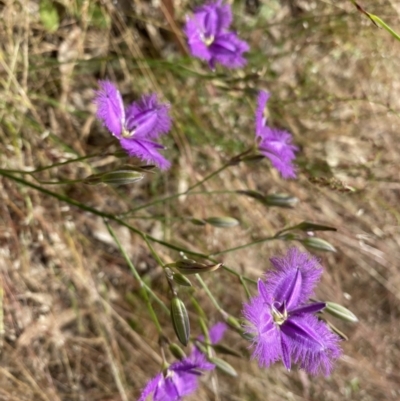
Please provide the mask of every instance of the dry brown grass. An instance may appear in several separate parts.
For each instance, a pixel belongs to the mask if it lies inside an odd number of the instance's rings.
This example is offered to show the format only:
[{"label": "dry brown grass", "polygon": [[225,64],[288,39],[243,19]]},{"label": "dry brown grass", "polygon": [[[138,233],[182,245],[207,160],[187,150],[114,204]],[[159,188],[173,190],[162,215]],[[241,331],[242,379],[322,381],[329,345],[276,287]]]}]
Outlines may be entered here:
[{"label": "dry brown grass", "polygon": [[[102,151],[111,139],[94,119],[93,92],[97,80],[106,76],[116,81],[127,101],[146,91],[157,91],[172,103],[176,121],[169,147],[175,165],[169,173],[149,176],[141,183],[124,188],[90,187],[79,184],[44,186],[27,177],[30,182],[107,213],[116,214],[154,199],[181,191],[220,166],[222,162],[252,143],[254,88],[267,87],[274,95],[270,103],[272,121],[291,130],[301,148],[299,181],[284,182],[265,164],[233,166],[201,187],[205,190],[255,189],[265,193],[288,192],[301,200],[294,210],[267,208],[246,197],[230,195],[193,195],[139,211],[129,222],[150,234],[198,252],[212,253],[273,234],[286,225],[309,220],[338,227],[338,233],[320,234],[339,249],[336,254],[320,254],[326,271],[317,295],[349,307],[361,319],[358,325],[334,323],[351,338],[343,344],[344,354],[331,378],[312,379],[302,372],[286,372],[280,364],[262,372],[255,363],[227,358],[240,372],[236,381],[216,373],[204,379],[196,400],[398,400],[400,396],[400,270],[400,243],[399,116],[400,110],[398,66],[400,44],[354,11],[350,2],[268,2],[259,18],[238,10],[235,23],[254,48],[246,73],[254,76],[231,83],[229,73],[214,79],[198,76],[189,70],[203,71],[198,63],[179,58],[185,53],[179,28],[188,4],[176,5],[174,19],[168,13],[170,1],[154,7],[150,1],[135,0],[132,8],[129,2],[61,1],[56,4],[62,21],[55,33],[46,32],[40,20],[37,2],[4,0],[0,5],[0,126],[1,168],[24,170]],[[159,370],[158,337],[134,279],[100,217],[4,177],[0,181],[1,188],[0,273],[0,401],[103,401],[136,399],[144,383]],[[165,302],[170,298],[162,272],[143,241],[126,228],[111,224],[137,269]],[[290,245],[283,242],[268,242],[220,256],[222,262],[256,279],[268,266],[268,257]],[[222,270],[204,277],[226,310],[238,317],[245,294],[235,278]],[[75,179],[116,166],[120,161],[111,155],[42,172],[35,177],[42,180]],[[241,226],[231,230],[192,226],[185,218],[228,214],[241,220]],[[364,1],[365,8],[378,14],[399,31],[399,6],[393,1]],[[221,319],[199,286],[195,293],[212,322]],[[225,341],[247,355],[246,343],[232,332]],[[158,245],[157,250],[166,262],[177,259],[178,253]],[[167,316],[155,306],[168,336],[174,338]],[[194,310],[190,308],[193,334],[199,333]],[[99,21],[93,20],[93,4],[103,13]],[[189,292],[181,295],[189,307]],[[346,191],[346,186],[355,187],[357,192]]]}]

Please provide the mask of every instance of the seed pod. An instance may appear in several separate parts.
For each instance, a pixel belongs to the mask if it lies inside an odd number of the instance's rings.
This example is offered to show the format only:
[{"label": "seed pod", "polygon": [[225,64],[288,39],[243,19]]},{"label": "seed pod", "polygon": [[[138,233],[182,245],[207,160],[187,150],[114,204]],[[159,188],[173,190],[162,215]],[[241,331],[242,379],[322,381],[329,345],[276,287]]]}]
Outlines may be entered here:
[{"label": "seed pod", "polygon": [[230,364],[223,360],[217,357],[212,357],[208,359],[208,360],[215,365],[218,369],[227,374],[233,377],[237,377],[237,373],[233,367]]},{"label": "seed pod", "polygon": [[171,305],[170,309],[173,326],[178,339],[185,347],[188,343],[190,335],[190,325],[188,315],[186,308],[184,304],[178,297],[174,296],[171,301]]},{"label": "seed pod", "polygon": [[92,175],[85,178],[83,182],[90,185],[95,185],[100,183],[104,183],[112,185],[116,185],[129,184],[134,183],[144,178],[142,173],[141,175],[139,172],[127,170],[115,170],[109,172],[97,174]]},{"label": "seed pod", "polygon": [[191,287],[192,285],[189,279],[182,274],[180,273],[173,273],[173,275],[172,277],[174,282],[182,286]]},{"label": "seed pod", "polygon": [[228,216],[223,216],[225,217],[212,217],[205,219],[206,222],[213,226],[223,228],[229,228],[237,226],[240,222],[236,219]]},{"label": "seed pod", "polygon": [[336,252],[336,248],[328,242],[322,239],[313,237],[310,237],[299,241],[309,248],[318,250],[332,252]]},{"label": "seed pod", "polygon": [[354,323],[358,322],[358,318],[349,310],[343,306],[336,303],[330,302],[326,302],[326,307],[324,308],[324,312],[326,312],[342,320]]},{"label": "seed pod", "polygon": [[173,356],[178,359],[181,360],[187,357],[184,351],[175,343],[171,343],[169,346],[169,349]]}]

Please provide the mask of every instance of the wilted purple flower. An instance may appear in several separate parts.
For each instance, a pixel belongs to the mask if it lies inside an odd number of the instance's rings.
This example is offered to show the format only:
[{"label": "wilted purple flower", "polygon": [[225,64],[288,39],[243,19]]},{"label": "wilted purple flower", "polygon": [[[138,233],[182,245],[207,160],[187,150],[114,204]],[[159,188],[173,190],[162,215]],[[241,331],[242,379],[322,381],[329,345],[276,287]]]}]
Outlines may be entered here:
[{"label": "wilted purple flower", "polygon": [[322,269],[317,259],[309,254],[301,252],[296,248],[291,248],[284,257],[275,257],[270,259],[275,270],[267,272],[265,282],[260,279],[258,283],[259,295],[251,299],[249,303],[245,304],[243,313],[250,324],[246,327],[248,334],[253,335],[253,357],[258,359],[260,366],[267,367],[281,358],[287,370],[290,370],[292,362],[297,363],[308,372],[314,375],[320,373],[329,375],[333,367],[333,363],[341,354],[338,336],[331,332],[326,324],[314,315],[325,307],[325,303],[308,301],[313,292],[313,288],[322,274]]},{"label": "wilted purple flower", "polygon": [[211,69],[215,69],[215,65],[217,62],[229,68],[238,68],[244,66],[247,62],[242,53],[249,51],[249,44],[239,39],[235,32],[227,31],[232,21],[232,12],[229,4],[222,4],[222,0],[219,0],[214,3],[210,3],[197,8],[192,18],[188,18],[185,26],[184,31],[188,38],[188,44],[192,55],[208,62]]},{"label": "wilted purple flower", "polygon": [[113,83],[106,81],[99,81],[100,90],[96,92],[96,96],[94,101],[97,106],[97,116],[114,136],[118,138],[122,147],[125,149],[130,156],[135,156],[148,163],[154,163],[162,169],[167,169],[171,164],[158,151],[165,148],[153,140],[166,133],[171,129],[171,119],[168,113],[170,105],[159,103],[156,94],[145,95],[138,101],[134,102],[125,109],[120,92],[116,88]]},{"label": "wilted purple flower", "polygon": [[296,171],[292,161],[295,159],[295,152],[299,151],[296,146],[292,144],[292,135],[286,131],[274,128],[270,128],[266,123],[266,119],[264,116],[264,112],[266,104],[270,96],[270,94],[264,91],[260,91],[258,96],[256,113],[255,118],[255,125],[256,137],[259,142],[259,150],[261,154],[270,159],[273,166],[279,171],[283,178],[296,178]]}]

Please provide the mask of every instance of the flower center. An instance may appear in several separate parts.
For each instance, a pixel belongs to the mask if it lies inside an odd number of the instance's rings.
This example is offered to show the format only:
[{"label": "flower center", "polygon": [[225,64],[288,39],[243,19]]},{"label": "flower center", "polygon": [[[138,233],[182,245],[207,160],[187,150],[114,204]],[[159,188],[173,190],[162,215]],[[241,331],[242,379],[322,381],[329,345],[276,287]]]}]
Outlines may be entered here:
[{"label": "flower center", "polygon": [[124,127],[122,130],[122,134],[121,134],[123,138],[129,138],[133,136],[134,135],[134,131],[129,131]]},{"label": "flower center", "polygon": [[214,42],[215,38],[214,35],[209,35],[211,36],[206,37],[208,36],[203,36],[203,42],[207,45],[205,46],[209,46]]},{"label": "flower center", "polygon": [[280,312],[273,304],[271,307],[272,316],[275,323],[276,324],[279,326],[283,324],[286,320],[288,316],[287,313],[286,308],[283,309],[283,312]]}]

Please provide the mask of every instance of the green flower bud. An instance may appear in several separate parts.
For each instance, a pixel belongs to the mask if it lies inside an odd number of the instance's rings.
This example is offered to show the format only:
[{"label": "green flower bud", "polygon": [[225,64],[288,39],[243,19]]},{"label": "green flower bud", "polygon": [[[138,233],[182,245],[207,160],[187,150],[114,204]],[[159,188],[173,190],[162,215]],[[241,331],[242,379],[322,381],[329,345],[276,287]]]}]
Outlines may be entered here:
[{"label": "green flower bud", "polygon": [[108,172],[97,174],[92,175],[85,178],[83,182],[90,185],[96,185],[100,183],[104,183],[112,185],[118,185],[129,184],[134,183],[142,179],[143,179],[143,174],[135,171],[127,170],[116,170]]},{"label": "green flower bud", "polygon": [[342,320],[354,323],[358,322],[358,318],[349,310],[343,306],[336,303],[330,302],[326,302],[326,307],[324,308],[324,312],[326,312]]},{"label": "green flower bud", "polygon": [[239,225],[239,221],[237,219],[227,216],[223,217],[212,217],[205,219],[206,222],[211,225],[216,227],[225,228],[230,228]]},{"label": "green flower bud", "polygon": [[336,248],[328,242],[322,239],[313,237],[310,237],[299,241],[309,248],[318,250],[332,252],[336,252]]},{"label": "green flower bud", "polygon": [[169,349],[173,356],[178,359],[181,360],[187,357],[186,356],[186,355],[182,348],[180,347],[175,343],[171,343],[169,346]]},{"label": "green flower bud", "polygon": [[237,373],[236,371],[230,364],[223,360],[217,357],[212,357],[208,359],[208,360],[215,365],[216,365],[217,368],[223,372],[233,377],[237,377]]},{"label": "green flower bud", "polygon": [[192,285],[189,279],[182,274],[180,273],[173,273],[173,275],[172,277],[174,282],[182,286],[191,287]]}]

